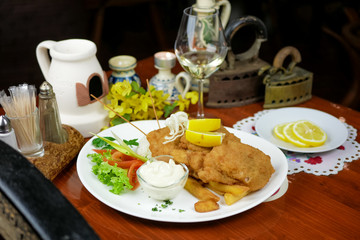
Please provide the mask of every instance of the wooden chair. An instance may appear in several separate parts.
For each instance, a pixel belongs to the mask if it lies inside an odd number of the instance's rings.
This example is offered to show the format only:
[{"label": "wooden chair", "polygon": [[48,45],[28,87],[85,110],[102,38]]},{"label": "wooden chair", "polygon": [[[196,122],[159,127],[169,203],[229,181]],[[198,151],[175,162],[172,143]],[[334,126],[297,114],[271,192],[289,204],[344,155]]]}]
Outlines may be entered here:
[{"label": "wooden chair", "polygon": [[47,239],[51,240],[58,239],[100,239],[80,214],[52,183],[42,175],[40,171],[24,157],[5,143],[0,140],[0,239]]}]

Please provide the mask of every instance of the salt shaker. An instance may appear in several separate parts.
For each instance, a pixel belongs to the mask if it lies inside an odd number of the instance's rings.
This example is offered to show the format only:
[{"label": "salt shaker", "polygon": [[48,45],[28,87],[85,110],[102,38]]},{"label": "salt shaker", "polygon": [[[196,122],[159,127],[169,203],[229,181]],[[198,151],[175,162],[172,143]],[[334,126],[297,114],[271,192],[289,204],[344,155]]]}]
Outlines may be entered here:
[{"label": "salt shaker", "polygon": [[1,140],[10,146],[17,150],[18,150],[18,148],[15,133],[11,126],[10,120],[4,115],[1,115],[0,118],[0,140]]},{"label": "salt shaker", "polygon": [[40,86],[39,100],[40,120],[40,128],[42,132],[43,140],[49,142],[57,143],[58,144],[62,144],[66,142],[68,137],[67,132],[62,127],[60,116],[56,99],[56,97],[52,86],[49,82],[45,81]]}]

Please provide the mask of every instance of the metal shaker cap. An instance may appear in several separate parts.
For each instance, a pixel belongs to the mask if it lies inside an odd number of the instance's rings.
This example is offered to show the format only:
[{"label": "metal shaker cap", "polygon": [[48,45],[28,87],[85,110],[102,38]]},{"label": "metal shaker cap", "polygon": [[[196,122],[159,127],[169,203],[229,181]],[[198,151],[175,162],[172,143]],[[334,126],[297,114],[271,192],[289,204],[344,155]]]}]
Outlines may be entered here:
[{"label": "metal shaker cap", "polygon": [[172,68],[175,66],[176,62],[176,57],[174,53],[170,52],[163,51],[161,52],[157,52],[154,56],[155,67],[160,68]]},{"label": "metal shaker cap", "polygon": [[10,120],[4,115],[1,115],[0,118],[0,133],[7,133],[11,132],[12,129]]},{"label": "metal shaker cap", "polygon": [[41,95],[50,96],[54,94],[52,85],[49,82],[45,81],[40,85],[40,97]]}]

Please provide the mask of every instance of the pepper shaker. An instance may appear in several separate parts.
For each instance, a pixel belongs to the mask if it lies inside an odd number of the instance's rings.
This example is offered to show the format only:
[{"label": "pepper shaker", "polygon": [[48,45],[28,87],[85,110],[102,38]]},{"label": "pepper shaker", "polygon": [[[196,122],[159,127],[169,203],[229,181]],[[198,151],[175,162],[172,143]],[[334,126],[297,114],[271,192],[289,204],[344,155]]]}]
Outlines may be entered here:
[{"label": "pepper shaker", "polygon": [[43,140],[46,141],[55,143],[62,144],[66,142],[68,138],[67,132],[62,127],[60,116],[56,99],[56,97],[52,86],[49,82],[45,81],[40,86],[39,100],[40,120],[40,128],[42,132]]},{"label": "pepper shaker", "polygon": [[14,130],[12,129],[10,120],[4,115],[1,115],[0,118],[0,140],[1,140],[10,146],[17,150],[18,150],[18,147]]}]

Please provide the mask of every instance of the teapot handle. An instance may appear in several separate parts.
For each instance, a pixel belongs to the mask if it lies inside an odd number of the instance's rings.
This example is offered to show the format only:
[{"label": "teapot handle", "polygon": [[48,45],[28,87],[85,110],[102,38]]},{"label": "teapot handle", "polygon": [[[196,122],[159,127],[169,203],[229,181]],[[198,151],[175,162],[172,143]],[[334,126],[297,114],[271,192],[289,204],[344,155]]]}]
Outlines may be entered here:
[{"label": "teapot handle", "polygon": [[225,28],[227,24],[230,17],[231,11],[231,5],[229,1],[227,0],[220,0],[222,1],[217,1],[216,4],[217,6],[222,7],[221,12],[221,18],[222,26]]},{"label": "teapot handle", "polygon": [[[228,42],[229,47],[230,46],[227,59],[229,63],[229,69],[233,69],[235,60],[240,60],[240,61],[253,59],[257,58],[261,43],[267,40],[267,30],[265,24],[258,18],[254,16],[247,16],[236,19],[229,23],[229,24],[225,30],[225,36]],[[241,28],[252,24],[255,28],[256,39],[250,48],[245,52],[238,54],[234,54],[231,48],[231,41],[236,32]]]},{"label": "teapot handle", "polygon": [[50,65],[51,62],[50,59],[48,52],[48,50],[52,49],[52,48],[56,42],[51,40],[47,40],[42,42],[37,46],[36,51],[36,56],[41,70],[44,76],[45,80],[49,81],[48,76]]},{"label": "teapot handle", "polygon": [[276,55],[273,62],[273,66],[277,69],[278,69],[282,68],[284,60],[286,59],[286,57],[290,55],[292,58],[292,60],[288,68],[288,72],[292,72],[292,71],[296,64],[301,62],[301,55],[297,48],[291,46],[287,46],[287,47],[282,48]]}]

